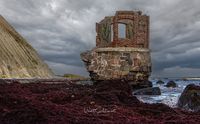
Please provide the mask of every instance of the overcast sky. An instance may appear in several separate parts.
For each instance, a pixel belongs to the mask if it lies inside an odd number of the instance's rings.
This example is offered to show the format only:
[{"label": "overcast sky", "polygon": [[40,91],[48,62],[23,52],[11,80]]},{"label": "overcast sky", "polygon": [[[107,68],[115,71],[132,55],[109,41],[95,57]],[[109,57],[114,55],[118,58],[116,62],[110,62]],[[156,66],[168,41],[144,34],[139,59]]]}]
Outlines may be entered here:
[{"label": "overcast sky", "polygon": [[114,15],[116,10],[140,10],[144,13],[150,16],[150,46],[152,53],[152,61],[153,69],[152,76],[161,77],[173,77],[196,76],[200,76],[200,0],[0,0],[0,13],[7,21],[13,25],[20,34],[25,37],[28,41],[38,52],[45,61],[56,74],[71,73],[87,75],[84,65],[81,60],[79,54],[84,51],[92,49],[95,45],[95,39],[96,35],[95,30],[95,23],[98,22],[106,16],[110,15]]}]

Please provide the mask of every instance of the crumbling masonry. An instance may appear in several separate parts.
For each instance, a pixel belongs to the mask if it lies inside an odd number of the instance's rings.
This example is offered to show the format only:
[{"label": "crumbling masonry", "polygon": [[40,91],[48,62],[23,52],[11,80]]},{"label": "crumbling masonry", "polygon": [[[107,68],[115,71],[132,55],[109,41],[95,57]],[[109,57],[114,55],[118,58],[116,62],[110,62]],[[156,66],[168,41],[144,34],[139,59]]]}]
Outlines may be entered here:
[{"label": "crumbling masonry", "polygon": [[[97,34],[96,39],[96,46],[93,50],[82,53],[81,57],[85,64],[90,75],[93,80],[97,80],[124,79],[129,80],[135,82],[142,82],[147,81],[150,75],[151,71],[151,62],[149,46],[149,16],[143,15],[141,11],[117,11],[115,16],[108,16],[98,23],[96,23],[96,30]],[[124,26],[125,28],[123,33],[121,27]]]}]

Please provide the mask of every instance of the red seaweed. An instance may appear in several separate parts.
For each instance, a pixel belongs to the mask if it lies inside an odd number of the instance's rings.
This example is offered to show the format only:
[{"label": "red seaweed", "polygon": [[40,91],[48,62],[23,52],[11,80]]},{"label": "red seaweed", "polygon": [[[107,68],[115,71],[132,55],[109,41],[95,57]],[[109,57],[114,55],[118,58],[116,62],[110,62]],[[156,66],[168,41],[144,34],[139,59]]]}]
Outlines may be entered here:
[{"label": "red seaweed", "polygon": [[4,83],[0,84],[0,123],[3,124],[56,124],[76,123],[79,124],[89,123],[93,124],[94,123],[128,123],[139,124],[143,123],[146,124],[151,123],[161,124],[176,123],[185,124],[189,123],[196,124],[200,123],[200,112],[194,112],[184,111],[180,109],[176,108],[171,108],[166,105],[162,104],[146,104],[139,101],[136,97],[131,95],[131,90],[127,82],[118,80],[113,80],[111,81],[104,81],[100,82],[95,85],[83,85],[70,83],[66,82],[54,84],[51,83],[49,84],[41,82],[35,83],[25,83],[27,84],[16,82],[10,83]]}]

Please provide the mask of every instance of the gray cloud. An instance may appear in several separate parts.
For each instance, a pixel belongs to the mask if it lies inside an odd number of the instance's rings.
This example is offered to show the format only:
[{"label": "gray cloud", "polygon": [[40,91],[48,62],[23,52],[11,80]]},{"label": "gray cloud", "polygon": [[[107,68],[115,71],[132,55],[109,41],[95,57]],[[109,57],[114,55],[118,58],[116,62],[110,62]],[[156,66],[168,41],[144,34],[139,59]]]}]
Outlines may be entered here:
[{"label": "gray cloud", "polygon": [[0,0],[0,14],[4,16],[29,42],[39,53],[42,57],[57,74],[72,73],[87,75],[85,68],[79,57],[80,52],[90,49],[95,46],[95,22],[99,22],[105,16],[114,14],[116,10],[141,10],[150,16],[151,20],[151,32],[150,45],[152,52],[153,76],[175,76],[173,77],[182,76],[200,76],[200,74],[196,74],[200,68],[200,55],[198,54],[200,51],[200,7],[199,9],[200,1],[198,0],[145,0],[75,0],[47,0],[41,1],[37,0]]}]

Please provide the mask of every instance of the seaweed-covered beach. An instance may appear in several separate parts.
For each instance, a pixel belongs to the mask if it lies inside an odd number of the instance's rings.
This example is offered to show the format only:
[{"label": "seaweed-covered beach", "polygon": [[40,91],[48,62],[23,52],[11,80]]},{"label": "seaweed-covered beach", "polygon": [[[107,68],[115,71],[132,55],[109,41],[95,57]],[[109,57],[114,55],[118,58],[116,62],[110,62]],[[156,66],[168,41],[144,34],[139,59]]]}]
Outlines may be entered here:
[{"label": "seaweed-covered beach", "polygon": [[107,81],[103,81],[95,85],[87,85],[77,84],[76,81],[63,80],[59,82],[60,81],[53,81],[37,80],[27,83],[20,83],[20,81],[12,80],[6,82],[3,80],[1,80],[0,87],[0,123],[3,124],[58,124],[76,123],[78,124],[91,123],[91,124],[98,123],[117,123],[138,124],[145,123],[167,124],[171,123],[190,124],[188,123],[196,124],[200,123],[200,112],[191,112],[179,109],[180,108],[171,108],[164,104],[160,103],[153,104],[143,103],[138,100],[135,96],[133,96],[130,88],[126,81],[117,80]]}]

